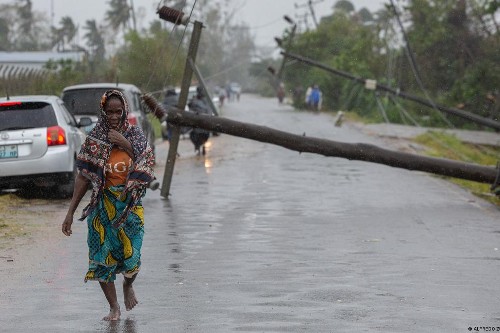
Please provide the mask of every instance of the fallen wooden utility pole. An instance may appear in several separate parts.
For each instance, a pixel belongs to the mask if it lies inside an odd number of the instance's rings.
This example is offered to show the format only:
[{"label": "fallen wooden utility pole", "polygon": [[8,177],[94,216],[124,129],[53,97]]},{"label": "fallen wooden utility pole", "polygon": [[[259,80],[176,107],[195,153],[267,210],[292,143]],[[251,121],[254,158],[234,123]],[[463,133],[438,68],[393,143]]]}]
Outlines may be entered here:
[{"label": "fallen wooden utility pole", "polygon": [[500,122],[485,118],[472,113],[453,108],[443,106],[432,103],[425,99],[402,92],[380,84],[372,80],[369,80],[355,76],[349,73],[335,69],[313,60],[299,55],[284,51],[280,53],[285,57],[293,59],[324,70],[331,73],[354,81],[366,85],[368,80],[374,83],[374,90],[378,90],[387,92],[408,100],[410,100],[429,107],[434,108],[434,107],[443,112],[472,121],[476,123],[493,129],[500,130]]},{"label": "fallen wooden utility pole", "polygon": [[293,134],[263,126],[244,123],[221,117],[215,117],[186,112],[180,109],[173,107],[167,111],[158,103],[154,97],[144,94],[142,98],[158,119],[179,126],[195,127],[277,145],[301,153],[313,153],[322,155],[376,163],[409,170],[426,172],[484,183],[493,184],[496,180],[498,171],[495,167],[491,167],[445,159],[428,157],[384,149],[373,145],[361,143],[345,143]]}]

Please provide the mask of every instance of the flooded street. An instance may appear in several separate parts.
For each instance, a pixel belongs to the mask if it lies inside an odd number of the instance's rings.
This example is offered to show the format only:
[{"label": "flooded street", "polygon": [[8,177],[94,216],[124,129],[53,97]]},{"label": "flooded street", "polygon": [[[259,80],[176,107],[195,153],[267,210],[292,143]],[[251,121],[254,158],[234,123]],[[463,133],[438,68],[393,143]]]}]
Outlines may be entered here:
[{"label": "flooded street", "polygon": [[[59,230],[69,203],[63,200],[23,202],[23,207],[13,207],[7,217],[36,226],[29,240],[1,249],[0,262],[0,319],[2,332],[466,332],[469,327],[500,327],[500,238],[500,210],[442,179],[426,174],[369,163],[295,152],[276,146],[222,134],[210,139],[206,156],[197,156],[188,138],[181,140],[169,200],[162,199],[159,191],[149,191],[144,199],[146,230],[143,247],[142,268],[135,284],[139,305],[129,313],[123,310],[120,322],[110,324],[101,320],[109,309],[97,283],[82,283],[87,266],[86,223],[75,221],[71,238],[64,237]],[[225,105],[221,116],[236,120],[266,126],[292,133],[344,142],[363,142],[381,146],[384,142],[351,126],[335,127],[333,115],[294,111],[290,107],[278,105],[277,100],[243,95],[240,101]],[[169,143],[157,143],[157,178],[161,181]],[[34,204],[38,208],[27,219],[23,212]],[[83,201],[76,214],[85,206]]]}]

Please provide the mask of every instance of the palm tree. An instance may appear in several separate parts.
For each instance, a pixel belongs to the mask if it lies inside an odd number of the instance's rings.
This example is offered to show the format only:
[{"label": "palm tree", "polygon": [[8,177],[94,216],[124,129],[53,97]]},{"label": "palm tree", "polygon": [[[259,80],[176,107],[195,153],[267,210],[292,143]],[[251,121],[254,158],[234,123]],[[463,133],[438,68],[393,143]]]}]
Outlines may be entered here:
[{"label": "palm tree", "polygon": [[62,29],[59,29],[53,26],[51,28],[51,46],[52,48],[56,47],[57,51],[60,51],[62,47],[63,50],[64,48],[64,37]]},{"label": "palm tree", "polygon": [[34,17],[32,7],[32,0],[18,0],[19,4],[17,8],[18,19],[19,23],[19,45],[20,49],[24,50],[31,49],[31,50],[36,49],[36,41],[33,34],[33,27]]},{"label": "palm tree", "polygon": [[358,16],[363,24],[366,24],[374,21],[374,19],[372,13],[366,8],[364,7],[357,12]]},{"label": "palm tree", "polygon": [[75,25],[73,21],[70,16],[64,16],[66,17],[62,17],[60,22],[62,34],[63,36],[63,47],[65,42],[69,45],[76,35],[77,31],[77,27]]},{"label": "palm tree", "polygon": [[346,0],[338,0],[333,7],[334,10],[337,11],[342,11],[346,13],[347,14],[349,14],[355,11],[355,7],[354,6],[350,1]]},{"label": "palm tree", "polygon": [[7,20],[3,18],[0,18],[0,51],[8,51],[10,44],[9,37],[10,29],[9,24]]},{"label": "palm tree", "polygon": [[109,0],[110,9],[106,13],[106,19],[113,30],[117,31],[121,26],[124,32],[129,28],[130,12],[131,9],[128,4],[126,0]]},{"label": "palm tree", "polygon": [[104,59],[105,49],[104,40],[101,33],[98,28],[95,20],[87,20],[84,28],[87,32],[85,33],[84,38],[87,41],[86,44],[89,48],[90,53],[95,60],[100,60]]}]

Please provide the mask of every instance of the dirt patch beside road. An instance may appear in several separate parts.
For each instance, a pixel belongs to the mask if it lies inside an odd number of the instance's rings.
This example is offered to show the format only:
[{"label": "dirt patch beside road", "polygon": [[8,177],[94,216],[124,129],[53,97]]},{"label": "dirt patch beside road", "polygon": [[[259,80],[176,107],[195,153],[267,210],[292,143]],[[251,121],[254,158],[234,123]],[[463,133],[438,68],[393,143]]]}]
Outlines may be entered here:
[{"label": "dirt patch beside road", "polygon": [[12,241],[21,236],[29,236],[31,233],[34,226],[35,214],[24,210],[24,208],[31,206],[27,201],[19,198],[14,194],[5,194],[0,197],[0,249],[3,250],[12,246]]},{"label": "dirt patch beside road", "polygon": [[69,202],[68,200],[25,199],[18,197],[15,193],[0,194],[0,249],[2,252],[2,259],[9,258],[13,256],[22,246],[29,245],[54,237],[60,230],[60,226]]}]

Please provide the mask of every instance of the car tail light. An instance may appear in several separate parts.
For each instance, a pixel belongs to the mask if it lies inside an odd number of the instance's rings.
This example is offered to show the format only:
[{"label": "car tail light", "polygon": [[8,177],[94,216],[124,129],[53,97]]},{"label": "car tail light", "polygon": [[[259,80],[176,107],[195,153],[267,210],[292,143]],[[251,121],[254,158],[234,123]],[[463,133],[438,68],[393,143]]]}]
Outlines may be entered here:
[{"label": "car tail light", "polygon": [[23,104],[19,101],[3,101],[5,102],[0,102],[0,106],[2,107],[6,107],[19,105]]},{"label": "car tail light", "polygon": [[59,126],[54,126],[47,128],[47,146],[65,145],[66,143],[66,135],[64,129]]},{"label": "car tail light", "polygon": [[127,119],[128,117],[128,121],[130,125],[135,125],[133,126],[137,125],[137,118],[133,113],[129,113]]}]

